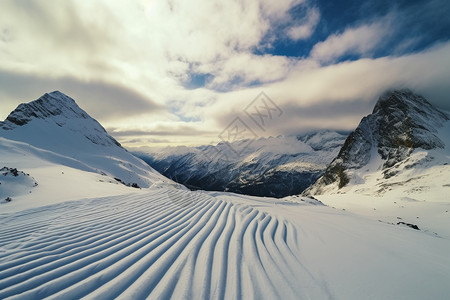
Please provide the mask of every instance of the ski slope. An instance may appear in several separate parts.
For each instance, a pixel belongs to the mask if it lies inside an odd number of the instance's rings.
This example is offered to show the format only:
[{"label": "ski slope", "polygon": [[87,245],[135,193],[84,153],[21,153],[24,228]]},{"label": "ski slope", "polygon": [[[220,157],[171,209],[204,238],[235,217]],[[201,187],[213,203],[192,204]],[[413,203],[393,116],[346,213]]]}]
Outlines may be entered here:
[{"label": "ski slope", "polygon": [[144,193],[135,192],[125,195],[70,201],[0,215],[0,299],[145,299],[422,299],[446,299],[450,291],[450,241],[410,229],[369,220],[310,201],[293,198],[283,200],[251,197],[226,193],[193,192],[161,184],[155,184]]}]

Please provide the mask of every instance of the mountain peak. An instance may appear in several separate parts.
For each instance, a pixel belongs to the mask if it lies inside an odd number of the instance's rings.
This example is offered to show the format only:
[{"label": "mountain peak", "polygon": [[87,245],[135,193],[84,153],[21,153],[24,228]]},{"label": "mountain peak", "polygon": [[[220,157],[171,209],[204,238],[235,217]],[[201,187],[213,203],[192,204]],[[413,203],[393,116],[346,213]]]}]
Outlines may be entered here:
[{"label": "mountain peak", "polygon": [[73,99],[63,93],[58,91],[45,94],[38,99],[28,103],[21,103],[14,111],[10,113],[5,122],[9,121],[13,125],[22,126],[27,124],[34,119],[46,119],[51,117],[60,116],[67,118],[80,118],[87,119],[88,117],[87,113],[80,108]]},{"label": "mountain peak", "polygon": [[380,167],[386,180],[395,173],[391,170],[394,166],[408,158],[415,149],[420,148],[426,150],[444,148],[446,144],[437,136],[438,130],[450,119],[447,114],[434,107],[423,97],[408,90],[397,90],[384,93],[377,102],[374,108],[373,113],[363,118],[357,128],[349,135],[335,160],[330,164],[325,173],[306,193],[321,193],[325,186],[335,183],[340,188],[346,185],[349,180],[348,176],[349,171],[363,168],[376,158],[377,153],[381,159],[382,163]]},{"label": "mountain peak", "polygon": [[77,132],[95,144],[107,146],[114,145],[121,146],[118,142],[106,132],[106,130],[94,119],[78,106],[74,99],[59,91],[55,91],[45,94],[38,99],[28,103],[22,103],[12,112],[9,115],[3,123],[0,122],[0,128],[9,131],[19,128],[27,135],[34,135],[34,132],[39,128],[44,131],[50,131],[54,132],[54,129],[63,128],[70,131],[72,133]]},{"label": "mountain peak", "polygon": [[396,111],[409,112],[413,112],[426,113],[432,111],[433,114],[437,112],[441,114],[438,110],[431,105],[424,97],[415,93],[408,89],[402,89],[400,90],[396,90],[388,91],[382,94],[378,100],[373,110],[372,114],[391,114]]}]

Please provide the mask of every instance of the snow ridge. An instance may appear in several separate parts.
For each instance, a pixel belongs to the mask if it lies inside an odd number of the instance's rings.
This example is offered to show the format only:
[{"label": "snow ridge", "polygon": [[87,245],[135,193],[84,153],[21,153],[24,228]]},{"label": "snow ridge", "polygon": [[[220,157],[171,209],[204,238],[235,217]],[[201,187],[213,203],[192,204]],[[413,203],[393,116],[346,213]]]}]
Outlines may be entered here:
[{"label": "snow ridge", "polygon": [[[410,229],[369,221],[320,205],[312,205],[228,194],[194,192],[178,189],[170,193],[166,186],[149,190],[147,194],[79,200],[3,215],[0,223],[0,298],[31,299],[55,298],[64,299],[271,299],[360,299],[366,297],[369,289],[373,298],[419,299],[424,298],[443,299],[448,293],[449,269],[448,240],[435,238]],[[432,277],[434,284],[423,284]]]},{"label": "snow ridge", "polygon": [[[170,202],[163,188],[146,197],[132,196],[108,200],[109,205],[103,209],[95,210],[81,221],[76,216],[85,213],[85,206],[69,203],[56,207],[53,214],[60,215],[59,225],[55,227],[45,210],[37,209],[31,212],[34,220],[40,220],[30,226],[13,226],[0,233],[0,247],[8,247],[15,241],[23,241],[17,247],[19,251],[3,251],[0,255],[0,299],[16,296],[34,298],[57,297],[67,299],[79,299],[83,297],[110,299],[118,297],[125,299],[143,299],[150,296],[160,299],[178,298],[199,299],[232,299],[252,297],[261,298],[295,298],[298,291],[297,277],[310,278],[312,287],[302,293],[325,296],[319,286],[314,286],[312,279],[305,271],[293,253],[298,253],[298,246],[293,239],[293,227],[281,218],[269,215],[248,206],[217,200],[204,193],[195,193],[194,205],[185,195],[190,191],[178,190],[170,194],[175,201]],[[39,225],[47,233],[36,241],[28,241],[22,237],[34,234]],[[98,207],[99,199],[86,205]],[[265,294],[256,288],[265,286]],[[25,216],[17,216],[25,221]],[[250,276],[258,275],[251,280]]]}]

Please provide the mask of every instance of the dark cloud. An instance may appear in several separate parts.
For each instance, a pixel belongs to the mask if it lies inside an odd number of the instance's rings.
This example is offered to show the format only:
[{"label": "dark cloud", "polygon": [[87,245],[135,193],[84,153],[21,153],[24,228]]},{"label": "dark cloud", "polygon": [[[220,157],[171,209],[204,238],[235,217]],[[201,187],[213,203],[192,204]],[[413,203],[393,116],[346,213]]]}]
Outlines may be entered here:
[{"label": "dark cloud", "polygon": [[11,110],[21,102],[28,102],[33,100],[48,92],[58,90],[75,99],[78,104],[91,115],[95,118],[103,120],[118,119],[131,116],[162,111],[164,108],[147,98],[137,92],[125,87],[102,81],[82,81],[76,78],[72,77],[53,78],[49,77],[38,77],[33,75],[21,74],[0,70],[0,98],[3,103],[7,103],[14,104]]}]

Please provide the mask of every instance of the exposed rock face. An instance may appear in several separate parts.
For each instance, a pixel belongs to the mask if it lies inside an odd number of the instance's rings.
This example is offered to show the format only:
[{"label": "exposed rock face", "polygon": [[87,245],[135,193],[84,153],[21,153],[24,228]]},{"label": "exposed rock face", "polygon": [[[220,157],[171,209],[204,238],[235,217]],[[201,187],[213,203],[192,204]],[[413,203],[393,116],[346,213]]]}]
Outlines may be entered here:
[{"label": "exposed rock face", "polygon": [[378,146],[378,152],[382,158],[386,160],[385,167],[389,167],[393,165],[397,162],[406,158],[411,150],[417,148],[422,148],[427,150],[437,148],[445,148],[444,143],[436,136],[437,131],[449,118],[447,115],[434,107],[423,97],[415,94],[408,90],[390,92],[382,96],[377,103],[372,114],[375,121],[374,136]]},{"label": "exposed rock face", "polygon": [[313,185],[303,193],[307,195],[323,193],[325,187],[334,183],[340,189],[350,182],[346,170],[359,169],[367,165],[377,152],[383,161],[382,166],[385,178],[395,175],[389,168],[406,159],[414,149],[419,148],[428,150],[438,148],[444,148],[445,144],[437,135],[437,131],[450,118],[447,114],[434,107],[423,97],[408,90],[390,91],[381,96],[376,104],[372,113],[362,119],[356,130],[349,135],[339,153],[326,170],[323,176],[318,179]]}]

